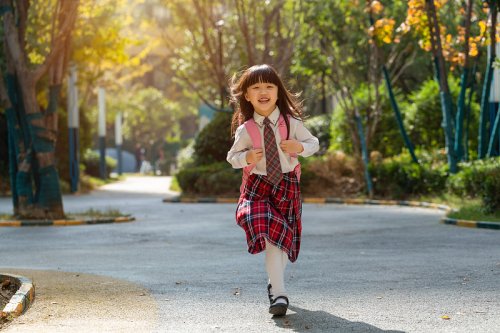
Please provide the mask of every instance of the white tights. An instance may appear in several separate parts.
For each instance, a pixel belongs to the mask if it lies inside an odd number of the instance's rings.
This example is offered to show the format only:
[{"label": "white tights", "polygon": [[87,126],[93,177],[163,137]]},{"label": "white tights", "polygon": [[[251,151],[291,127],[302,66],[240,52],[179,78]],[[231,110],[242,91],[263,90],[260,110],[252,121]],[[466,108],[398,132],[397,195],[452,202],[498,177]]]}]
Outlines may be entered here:
[{"label": "white tights", "polygon": [[278,296],[287,296],[284,283],[284,274],[286,266],[288,261],[288,257],[286,253],[277,247],[273,245],[266,239],[266,252],[265,262],[270,284],[272,285],[272,293],[275,299]]}]

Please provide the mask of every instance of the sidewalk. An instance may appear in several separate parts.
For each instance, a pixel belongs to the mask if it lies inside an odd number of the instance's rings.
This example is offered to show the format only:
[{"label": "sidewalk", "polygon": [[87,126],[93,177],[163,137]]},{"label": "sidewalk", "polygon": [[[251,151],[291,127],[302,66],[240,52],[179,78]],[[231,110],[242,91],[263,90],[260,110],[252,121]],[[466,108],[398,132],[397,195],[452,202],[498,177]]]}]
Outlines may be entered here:
[{"label": "sidewalk", "polygon": [[75,333],[82,332],[150,332],[154,330],[158,317],[158,311],[156,303],[153,298],[146,289],[135,284],[120,280],[96,275],[64,272],[0,268],[0,271],[4,271],[30,278],[35,283],[36,293],[35,301],[27,312],[10,323],[2,332],[8,333],[21,332],[53,333],[62,332],[70,332]]}]

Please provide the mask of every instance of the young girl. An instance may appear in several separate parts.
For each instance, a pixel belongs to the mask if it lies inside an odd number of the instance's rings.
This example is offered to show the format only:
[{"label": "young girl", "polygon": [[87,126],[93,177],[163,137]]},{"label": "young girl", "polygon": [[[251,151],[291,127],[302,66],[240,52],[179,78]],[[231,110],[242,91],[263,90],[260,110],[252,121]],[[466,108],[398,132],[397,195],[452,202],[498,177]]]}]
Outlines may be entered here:
[{"label": "young girl", "polygon": [[227,161],[235,168],[244,168],[240,197],[236,212],[237,223],[245,230],[249,252],[255,254],[265,250],[265,264],[269,279],[268,292],[270,303],[269,312],[274,315],[285,315],[289,304],[284,283],[284,272],[288,260],[295,262],[299,254],[301,234],[301,214],[302,210],[299,183],[300,167],[296,154],[306,157],[315,153],[319,148],[319,141],[304,126],[302,120],[302,107],[296,96],[290,93],[285,87],[274,68],[265,64],[253,66],[243,72],[239,78],[234,75],[231,84],[231,98],[236,110],[233,117],[232,132],[235,136],[234,144],[227,155]]}]

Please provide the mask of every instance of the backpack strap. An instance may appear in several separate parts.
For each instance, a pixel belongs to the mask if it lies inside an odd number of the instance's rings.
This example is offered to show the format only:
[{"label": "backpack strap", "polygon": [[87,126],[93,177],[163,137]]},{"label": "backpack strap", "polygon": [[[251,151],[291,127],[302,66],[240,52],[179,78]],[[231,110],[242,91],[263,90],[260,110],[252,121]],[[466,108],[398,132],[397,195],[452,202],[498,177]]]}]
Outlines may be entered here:
[{"label": "backpack strap", "polygon": [[[278,122],[278,127],[280,134],[282,140],[286,140],[288,135],[287,130],[286,123],[284,118],[282,114],[280,114]],[[297,153],[290,153],[290,156],[294,158],[298,158],[298,157]],[[289,114],[288,116],[289,124],[291,116]]]},{"label": "backpack strap", "polygon": [[244,123],[246,129],[251,139],[253,147],[253,149],[257,149],[262,148],[262,138],[260,132],[254,119],[252,118],[251,118]]},{"label": "backpack strap", "polygon": [[[258,128],[253,117],[244,123],[246,129],[251,139],[253,148],[254,149],[262,148],[262,139]],[[255,163],[244,167],[242,177],[242,183],[240,187],[240,193],[243,194],[245,184],[252,171],[256,164]]]}]

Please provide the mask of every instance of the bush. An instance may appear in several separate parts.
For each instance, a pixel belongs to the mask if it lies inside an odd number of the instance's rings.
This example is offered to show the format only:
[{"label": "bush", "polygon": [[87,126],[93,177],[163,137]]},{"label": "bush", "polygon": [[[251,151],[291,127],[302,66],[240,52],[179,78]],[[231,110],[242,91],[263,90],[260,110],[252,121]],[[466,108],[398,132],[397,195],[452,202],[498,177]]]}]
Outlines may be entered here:
[{"label": "bush", "polygon": [[186,167],[177,173],[176,177],[179,185],[183,193],[188,194],[219,195],[235,195],[239,194],[239,189],[241,182],[241,170],[234,169],[226,162],[220,162],[207,165],[190,167]]},{"label": "bush", "polygon": [[358,193],[364,189],[363,168],[361,160],[347,155],[339,151],[329,151],[324,156],[306,159],[300,158],[302,164],[301,187],[302,191],[305,195],[316,196],[349,196]]},{"label": "bush", "polygon": [[[418,90],[413,91],[408,97],[408,101],[401,104],[401,108],[404,112],[404,121],[406,129],[414,146],[421,146],[430,149],[436,149],[443,146],[445,142],[444,131],[442,127],[442,111],[439,87],[438,83],[433,79],[429,79],[422,83]],[[477,117],[480,106],[476,101],[472,101],[471,106],[469,134],[469,147],[477,147],[477,136],[471,133],[477,133]],[[452,100],[457,101],[460,90],[460,79],[450,75],[448,79]]]},{"label": "bush", "polygon": [[409,153],[406,151],[400,155],[385,159],[380,163],[370,163],[369,169],[372,177],[374,194],[378,196],[396,199],[404,199],[410,196],[430,194],[439,194],[444,191],[448,172],[448,165],[434,155],[420,151],[416,155],[420,157],[420,165],[413,162]]},{"label": "bush", "polygon": [[447,186],[450,192],[456,195],[464,197],[474,198],[478,197],[482,199],[483,208],[486,213],[491,213],[500,210],[500,157],[488,159],[459,164],[460,170],[457,174],[450,176],[447,183]]},{"label": "bush", "polygon": [[203,129],[198,135],[195,141],[194,150],[194,161],[195,165],[206,165],[227,160],[226,159],[227,153],[231,148],[233,140],[232,141],[230,130],[232,113],[217,112],[213,120],[203,128]]},{"label": "bush", "polygon": [[[385,86],[380,86],[380,92],[381,114],[375,132],[369,142],[368,151],[376,150],[381,152],[384,156],[390,156],[398,153],[402,150],[404,143],[398,128],[391,106]],[[349,154],[353,154],[352,133],[352,129],[349,124],[353,122],[349,112],[345,110],[343,103],[339,103],[332,114],[330,132],[331,137],[330,142],[330,150],[340,150]],[[363,126],[366,130],[366,115],[373,113],[373,104],[375,100],[375,92],[372,86],[361,84],[353,93],[354,102],[363,120]],[[358,135],[356,130],[356,136]]]},{"label": "bush", "polygon": [[[83,155],[82,162],[85,168],[85,173],[91,176],[96,177],[100,177],[100,171],[99,167],[100,159],[99,153],[95,152],[88,148]],[[106,155],[106,176],[109,177],[111,171],[115,168],[117,164],[116,160]]]},{"label": "bush", "polygon": [[319,139],[320,147],[318,154],[321,155],[325,154],[328,149],[330,145],[330,115],[320,115],[318,116],[312,117],[306,120],[305,123],[306,127],[310,130],[311,133]]}]

